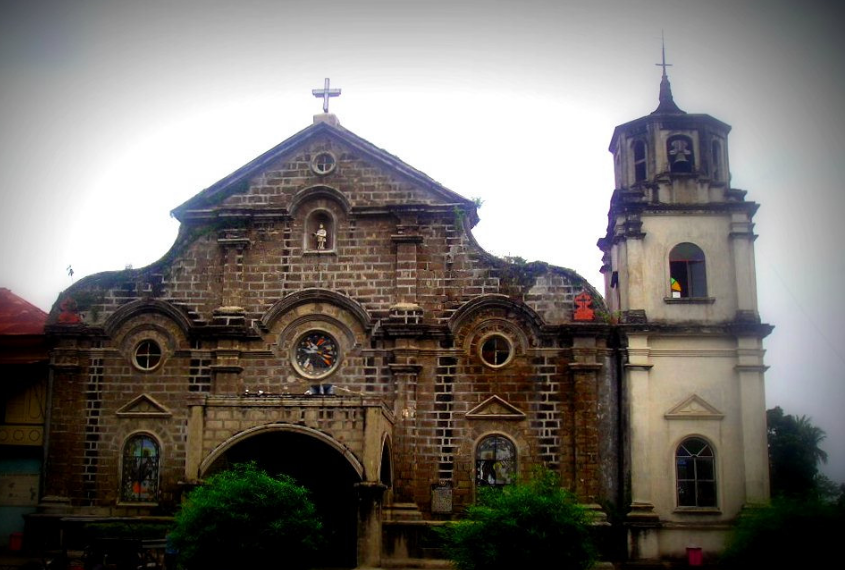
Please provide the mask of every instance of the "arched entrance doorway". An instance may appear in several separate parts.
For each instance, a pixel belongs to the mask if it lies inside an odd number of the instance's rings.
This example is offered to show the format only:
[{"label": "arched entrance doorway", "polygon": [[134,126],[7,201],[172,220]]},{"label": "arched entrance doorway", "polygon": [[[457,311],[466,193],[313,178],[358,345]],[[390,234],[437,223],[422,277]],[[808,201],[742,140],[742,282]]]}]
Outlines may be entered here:
[{"label": "arched entrance doorway", "polygon": [[307,488],[323,523],[327,547],[322,549],[314,563],[314,567],[344,567],[351,568],[357,566],[357,505],[355,485],[361,482],[361,478],[349,461],[338,449],[312,435],[298,431],[262,431],[233,444],[223,452],[204,473],[205,477],[237,463],[253,461],[261,468],[272,474],[287,474]]}]

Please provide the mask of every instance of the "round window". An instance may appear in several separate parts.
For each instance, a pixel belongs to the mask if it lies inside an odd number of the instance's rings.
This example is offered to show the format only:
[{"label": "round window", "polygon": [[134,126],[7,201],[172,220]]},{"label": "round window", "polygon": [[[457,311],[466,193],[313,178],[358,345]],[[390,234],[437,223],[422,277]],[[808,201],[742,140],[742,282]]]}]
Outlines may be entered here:
[{"label": "round window", "polygon": [[322,378],[332,373],[337,367],[339,360],[339,348],[335,339],[326,332],[314,330],[302,335],[294,346],[293,357],[293,363],[298,372],[311,379]]},{"label": "round window", "polygon": [[329,152],[319,152],[314,158],[311,163],[311,167],[314,173],[320,175],[325,175],[331,173],[336,167],[336,160],[333,154]]},{"label": "round window", "polygon": [[504,366],[509,363],[513,355],[513,346],[508,338],[500,334],[493,334],[483,339],[481,343],[479,353],[482,360],[486,365],[494,368],[499,368]]},{"label": "round window", "polygon": [[162,350],[158,343],[151,339],[147,339],[140,342],[135,349],[134,354],[134,363],[137,368],[147,371],[155,369],[161,363],[162,357]]}]

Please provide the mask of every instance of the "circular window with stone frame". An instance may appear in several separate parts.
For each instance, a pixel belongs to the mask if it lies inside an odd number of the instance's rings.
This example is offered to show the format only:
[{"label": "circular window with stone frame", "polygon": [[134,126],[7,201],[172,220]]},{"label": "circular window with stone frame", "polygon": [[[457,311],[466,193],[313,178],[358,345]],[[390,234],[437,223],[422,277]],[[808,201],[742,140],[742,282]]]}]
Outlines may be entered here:
[{"label": "circular window with stone frame", "polygon": [[142,371],[148,372],[156,369],[161,364],[163,356],[161,346],[155,340],[149,339],[145,339],[138,343],[133,353],[133,363],[135,367]]},{"label": "circular window with stone frame", "polygon": [[492,333],[480,339],[478,353],[481,360],[486,366],[496,369],[501,368],[509,364],[514,356],[514,347],[512,341],[507,337],[499,333]]},{"label": "circular window with stone frame", "polygon": [[316,154],[312,160],[310,165],[313,172],[320,176],[324,176],[333,172],[337,166],[337,161],[333,153],[327,151],[323,151]]},{"label": "circular window with stone frame", "polygon": [[340,346],[333,336],[323,330],[311,330],[300,336],[292,348],[291,358],[294,368],[303,376],[309,379],[321,379],[327,377],[337,369],[340,359]]}]

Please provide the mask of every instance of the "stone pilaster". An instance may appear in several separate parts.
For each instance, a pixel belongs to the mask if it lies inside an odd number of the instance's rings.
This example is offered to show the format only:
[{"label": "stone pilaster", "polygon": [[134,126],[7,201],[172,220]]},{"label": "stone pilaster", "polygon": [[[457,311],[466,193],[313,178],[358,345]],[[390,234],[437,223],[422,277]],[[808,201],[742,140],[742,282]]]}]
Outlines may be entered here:
[{"label": "stone pilaster", "polygon": [[390,237],[396,248],[395,302],[402,303],[416,303],[417,299],[417,247],[423,240],[423,236],[418,234],[416,226],[408,226],[400,225],[397,229],[397,233]]},{"label": "stone pilaster", "polygon": [[240,306],[243,302],[242,293],[245,288],[243,284],[244,251],[251,243],[241,230],[230,230],[223,230],[217,241],[221,247],[224,262],[222,291],[223,295],[223,306]]}]

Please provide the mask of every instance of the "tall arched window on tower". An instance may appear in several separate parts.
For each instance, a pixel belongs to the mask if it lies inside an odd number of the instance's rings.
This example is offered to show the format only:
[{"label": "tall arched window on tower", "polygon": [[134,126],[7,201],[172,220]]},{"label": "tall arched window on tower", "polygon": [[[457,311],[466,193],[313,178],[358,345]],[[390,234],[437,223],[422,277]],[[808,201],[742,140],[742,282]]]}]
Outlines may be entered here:
[{"label": "tall arched window on tower", "polygon": [[137,434],[128,439],[123,447],[122,469],[121,500],[125,502],[156,502],[158,495],[160,464],[160,450],[157,441],[148,434]]},{"label": "tall arched window on tower", "polygon": [[635,141],[633,146],[635,182],[645,181],[647,177],[646,146],[645,142],[641,140]]},{"label": "tall arched window on tower", "polygon": [[692,173],[695,169],[695,159],[692,140],[688,136],[682,135],[677,135],[670,137],[667,141],[667,156],[671,173]]},{"label": "tall arched window on tower", "polygon": [[512,482],[515,478],[517,463],[516,448],[512,441],[503,435],[491,435],[481,439],[476,448],[476,482],[477,486],[496,487],[502,487]]},{"label": "tall arched window on tower", "polygon": [[677,503],[678,507],[716,507],[717,503],[715,463],[715,456],[712,448],[708,442],[699,437],[690,437],[681,442],[676,451]]},{"label": "tall arched window on tower", "polygon": [[675,246],[669,255],[671,297],[678,298],[707,297],[707,286],[705,260],[704,252],[696,245],[691,243],[682,243]]},{"label": "tall arched window on tower", "polygon": [[725,182],[723,169],[722,150],[721,144],[719,140],[713,140],[711,145],[712,165],[713,172],[712,177],[715,182]]}]

